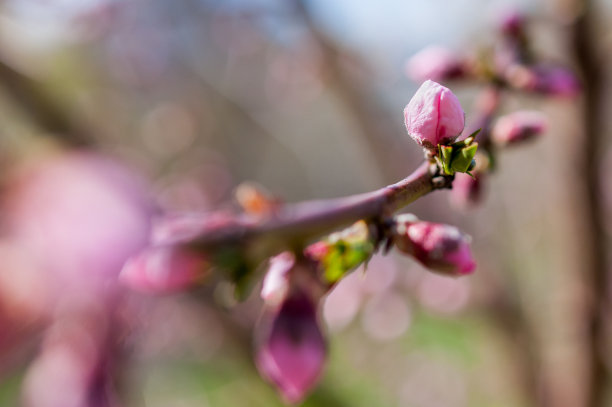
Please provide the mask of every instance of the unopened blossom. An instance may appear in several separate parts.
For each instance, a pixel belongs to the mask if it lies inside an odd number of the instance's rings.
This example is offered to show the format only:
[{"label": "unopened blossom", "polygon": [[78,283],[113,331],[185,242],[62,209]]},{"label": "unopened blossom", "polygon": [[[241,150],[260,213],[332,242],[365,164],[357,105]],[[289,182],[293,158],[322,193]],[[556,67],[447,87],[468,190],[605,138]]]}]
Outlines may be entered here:
[{"label": "unopened blossom", "polygon": [[316,306],[310,296],[300,289],[294,289],[292,293],[285,299],[281,307],[267,316],[259,327],[259,336],[255,358],[257,367],[262,376],[266,378],[275,385],[285,401],[292,404],[300,402],[314,386],[322,373],[326,356],[326,343],[318,322]]},{"label": "unopened blossom", "polygon": [[131,258],[125,264],[120,275],[120,281],[125,285],[137,291],[156,293],[169,293],[187,289],[199,283],[206,275],[210,266],[203,254],[179,245],[159,245],[147,248]]},{"label": "unopened blossom", "polygon": [[499,117],[492,130],[492,137],[496,144],[503,145],[513,144],[528,140],[541,134],[546,131],[548,124],[546,116],[540,112],[534,111],[519,111]]},{"label": "unopened blossom", "polygon": [[525,16],[521,13],[515,10],[508,10],[499,16],[499,27],[501,32],[507,36],[515,38],[519,38],[524,35],[525,24],[526,22]]},{"label": "unopened blossom", "polygon": [[429,46],[415,54],[408,60],[405,67],[407,76],[411,79],[419,82],[427,80],[441,81],[459,77],[464,74],[464,65],[462,60],[455,54],[448,49],[440,46]]},{"label": "unopened blossom", "polygon": [[450,199],[454,207],[461,209],[467,209],[475,205],[480,202],[482,195],[483,185],[485,182],[486,174],[474,173],[472,176],[464,173],[456,173],[452,188]]},{"label": "unopened blossom", "polygon": [[415,220],[414,216],[405,217],[401,215],[396,217],[396,222],[393,231],[393,241],[398,249],[412,256],[428,268],[442,274],[458,276],[468,274],[474,271],[476,265],[470,249],[470,238],[455,227],[449,225]]},{"label": "unopened blossom", "polygon": [[508,82],[517,88],[530,92],[556,97],[574,98],[580,93],[581,89],[580,81],[572,71],[563,67],[546,65],[526,66],[517,64],[509,67],[506,71],[505,75]]},{"label": "unopened blossom", "polygon": [[436,151],[439,144],[445,145],[454,142],[464,129],[465,123],[465,114],[456,96],[447,88],[428,79],[422,84],[404,110],[405,125],[408,133],[418,144],[432,151]]},{"label": "unopened blossom", "polygon": [[535,79],[531,85],[532,89],[536,92],[551,96],[566,97],[576,97],[579,93],[581,88],[579,80],[573,72],[567,68],[554,66],[539,66],[533,69]]},{"label": "unopened blossom", "polygon": [[262,299],[270,306],[276,306],[280,305],[287,295],[289,290],[289,273],[295,263],[295,256],[290,252],[284,252],[271,258],[269,262],[269,268],[264,278],[261,293]]}]

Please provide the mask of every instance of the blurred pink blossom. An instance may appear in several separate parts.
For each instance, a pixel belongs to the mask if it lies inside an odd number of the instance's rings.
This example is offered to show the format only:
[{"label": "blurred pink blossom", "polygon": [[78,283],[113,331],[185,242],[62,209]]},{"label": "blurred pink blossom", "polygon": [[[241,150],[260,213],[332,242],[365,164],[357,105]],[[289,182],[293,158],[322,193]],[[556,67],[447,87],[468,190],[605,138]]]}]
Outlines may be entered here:
[{"label": "blurred pink blossom", "polygon": [[184,290],[194,286],[204,278],[208,270],[208,263],[203,255],[191,249],[177,245],[159,245],[147,248],[129,259],[125,264],[120,275],[120,280],[127,286],[138,291],[153,293],[169,293]]},{"label": "blurred pink blossom", "polygon": [[467,209],[479,203],[482,197],[482,192],[486,175],[475,172],[473,176],[463,173],[456,173],[452,188],[450,199],[453,206],[459,209]]},{"label": "blurred pink blossom", "polygon": [[447,88],[428,79],[422,84],[404,110],[405,124],[409,135],[420,145],[430,150],[436,150],[439,144],[448,144],[454,142],[464,129],[465,123],[465,114],[456,96]]},{"label": "blurred pink blossom", "polygon": [[470,295],[470,287],[468,282],[464,279],[456,279],[428,273],[423,275],[418,286],[417,296],[421,304],[434,311],[445,314],[451,314],[456,312],[465,307],[468,302]]},{"label": "blurred pink blossom", "polygon": [[417,82],[421,82],[429,79],[435,81],[442,81],[455,78],[460,77],[464,74],[465,70],[463,62],[459,57],[448,49],[443,47],[434,45],[425,48],[413,55],[406,63],[405,69],[408,77]]},{"label": "blurred pink blossom", "polygon": [[95,300],[81,300],[74,303],[69,300],[62,304],[63,311],[56,315],[53,324],[46,332],[41,352],[30,366],[23,382],[23,403],[28,407],[116,407],[115,393],[109,375],[110,360],[109,345],[107,341],[110,329],[109,320],[104,309],[97,306]]},{"label": "blurred pink blossom", "polygon": [[535,66],[511,65],[506,71],[506,78],[514,87],[524,90],[549,96],[558,97],[574,98],[578,96],[581,90],[581,85],[579,80],[572,71],[564,67],[541,64]]},{"label": "blurred pink blossom", "polygon": [[18,173],[9,187],[8,201],[5,207],[9,229],[15,242],[29,252],[32,259],[45,268],[43,272],[52,274],[58,290],[63,291],[83,288],[100,291],[113,285],[126,258],[147,244],[150,231],[150,220],[154,210],[147,191],[146,184],[133,172],[118,163],[99,155],[83,153],[68,153],[42,159]]},{"label": "blurred pink blossom", "polygon": [[505,10],[499,17],[499,27],[500,31],[506,35],[514,38],[518,38],[523,35],[523,32],[525,24],[525,18],[524,14],[516,10]]},{"label": "blurred pink blossom", "polygon": [[155,219],[150,239],[151,245],[133,256],[126,262],[121,271],[120,280],[123,284],[137,291],[160,294],[175,292],[188,289],[200,283],[206,276],[210,268],[210,263],[206,254],[184,245],[191,240],[220,228],[230,226],[235,220],[235,216],[227,212],[220,211],[213,213],[186,213],[168,214]]},{"label": "blurred pink blossom", "polygon": [[519,143],[533,138],[545,132],[548,126],[548,121],[545,115],[536,111],[518,111],[500,117],[495,124],[492,130],[492,137],[495,143],[501,145],[506,145]]}]

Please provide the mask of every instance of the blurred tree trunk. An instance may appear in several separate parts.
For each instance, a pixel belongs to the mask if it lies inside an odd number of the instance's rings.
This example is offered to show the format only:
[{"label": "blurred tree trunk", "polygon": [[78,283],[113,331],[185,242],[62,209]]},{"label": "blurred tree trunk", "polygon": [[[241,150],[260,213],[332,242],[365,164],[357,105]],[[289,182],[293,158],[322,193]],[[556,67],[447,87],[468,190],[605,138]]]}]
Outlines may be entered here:
[{"label": "blurred tree trunk", "polygon": [[605,140],[605,126],[603,114],[604,86],[605,81],[600,56],[597,51],[600,44],[598,40],[595,4],[589,0],[574,0],[573,5],[578,14],[571,28],[574,57],[583,80],[584,98],[582,106],[583,138],[576,152],[576,172],[580,180],[577,184],[577,196],[582,197],[582,212],[576,215],[585,232],[581,242],[583,271],[588,285],[584,321],[586,330],[585,361],[588,365],[589,375],[586,390],[586,407],[607,407],[607,388],[609,384],[608,349],[609,342],[606,334],[610,304],[609,293],[610,278],[606,250],[606,234],[604,228],[605,213],[602,201],[601,180],[600,172]]}]

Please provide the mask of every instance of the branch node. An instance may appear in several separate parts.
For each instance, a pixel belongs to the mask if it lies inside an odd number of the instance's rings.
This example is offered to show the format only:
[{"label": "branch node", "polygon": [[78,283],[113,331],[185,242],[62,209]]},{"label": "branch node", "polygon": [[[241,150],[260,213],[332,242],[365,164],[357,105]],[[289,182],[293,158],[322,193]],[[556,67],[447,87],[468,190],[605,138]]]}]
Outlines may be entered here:
[{"label": "branch node", "polygon": [[451,189],[452,187],[452,182],[454,178],[454,176],[449,176],[440,175],[433,177],[431,181],[434,189]]}]

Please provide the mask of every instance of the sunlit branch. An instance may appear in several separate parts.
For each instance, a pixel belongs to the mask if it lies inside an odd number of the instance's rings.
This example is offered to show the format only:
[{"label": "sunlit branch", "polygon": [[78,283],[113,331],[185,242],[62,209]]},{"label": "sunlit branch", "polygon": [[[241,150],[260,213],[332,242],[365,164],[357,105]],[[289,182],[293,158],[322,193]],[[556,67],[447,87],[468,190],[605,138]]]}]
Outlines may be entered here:
[{"label": "sunlit branch", "polygon": [[436,189],[451,187],[452,177],[438,176],[436,165],[425,162],[406,178],[396,183],[372,192],[336,199],[311,201],[282,206],[271,218],[259,220],[248,217],[239,219],[230,225],[216,229],[193,239],[189,244],[203,251],[211,251],[219,248],[252,244],[256,244],[261,256],[269,256],[289,246],[300,245],[311,239],[333,231],[361,219],[381,219]]}]

